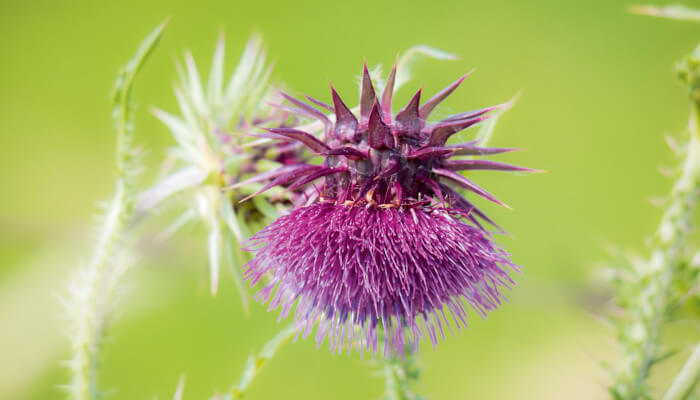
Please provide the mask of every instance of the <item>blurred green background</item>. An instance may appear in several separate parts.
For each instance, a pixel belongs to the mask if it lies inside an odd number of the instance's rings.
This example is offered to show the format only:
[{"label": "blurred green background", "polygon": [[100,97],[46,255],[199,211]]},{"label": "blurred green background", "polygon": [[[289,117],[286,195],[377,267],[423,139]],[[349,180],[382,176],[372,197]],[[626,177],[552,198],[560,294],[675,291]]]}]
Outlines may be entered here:
[{"label": "blurred green background", "polygon": [[[505,101],[521,90],[519,103],[500,120],[493,144],[526,148],[501,160],[550,171],[532,176],[480,173],[475,180],[514,207],[514,211],[485,208],[512,236],[498,238],[524,269],[506,305],[483,322],[473,314],[471,328],[440,344],[436,352],[425,344],[421,360],[425,370],[418,391],[436,399],[604,399],[607,380],[601,361],[616,362],[614,332],[596,320],[605,310],[609,293],[596,272],[609,244],[644,253],[644,238],[654,230],[660,211],[649,204],[648,196],[665,194],[670,184],[656,169],[675,161],[662,136],[682,130],[687,116],[686,93],[672,75],[672,63],[700,42],[700,26],[628,15],[625,1],[463,1],[246,2],[201,0],[192,2],[122,0],[118,2],[68,1],[4,1],[0,3],[0,165],[3,181],[0,199],[0,399],[62,399],[58,386],[68,380],[60,361],[68,357],[65,323],[58,302],[72,269],[89,258],[98,199],[107,199],[112,190],[114,137],[111,127],[109,94],[115,74],[149,30],[168,15],[172,18],[160,47],[137,80],[137,139],[147,150],[147,183],[171,142],[168,131],[147,112],[152,105],[175,111],[171,87],[175,77],[173,60],[189,48],[205,72],[219,31],[226,30],[228,66],[232,68],[250,32],[262,32],[276,63],[274,77],[293,91],[328,99],[328,81],[352,100],[363,61],[388,66],[400,52],[415,44],[427,44],[461,55],[458,61],[421,60],[414,69],[416,79],[398,96],[405,100],[421,83],[430,95],[473,67],[479,68],[441,110],[442,115]],[[129,290],[111,334],[102,375],[103,386],[115,388],[111,399],[170,398],[180,375],[187,375],[185,399],[200,399],[231,386],[242,370],[244,359],[281,328],[276,315],[256,304],[245,317],[230,277],[225,275],[218,296],[210,297],[202,230],[195,226],[182,231],[174,241],[163,243],[147,238],[139,242],[138,260],[125,279]],[[383,382],[372,363],[357,356],[333,356],[307,339],[285,347],[254,384],[249,399],[375,399],[381,396]],[[687,352],[682,351],[652,376],[662,387]],[[683,349],[690,333],[678,331],[674,346]]]}]

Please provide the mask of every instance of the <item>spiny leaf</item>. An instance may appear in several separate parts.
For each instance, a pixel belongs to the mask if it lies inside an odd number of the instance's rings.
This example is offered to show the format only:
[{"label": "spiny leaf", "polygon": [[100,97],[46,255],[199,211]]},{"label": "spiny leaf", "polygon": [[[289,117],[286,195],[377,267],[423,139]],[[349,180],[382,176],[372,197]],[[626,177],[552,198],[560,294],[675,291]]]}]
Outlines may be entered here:
[{"label": "spiny leaf", "polygon": [[245,315],[248,315],[249,311],[248,293],[246,287],[243,283],[242,268],[246,261],[246,257],[241,250],[241,242],[236,239],[230,232],[224,232],[224,246],[228,264],[230,268],[236,290],[240,297],[243,310]]}]

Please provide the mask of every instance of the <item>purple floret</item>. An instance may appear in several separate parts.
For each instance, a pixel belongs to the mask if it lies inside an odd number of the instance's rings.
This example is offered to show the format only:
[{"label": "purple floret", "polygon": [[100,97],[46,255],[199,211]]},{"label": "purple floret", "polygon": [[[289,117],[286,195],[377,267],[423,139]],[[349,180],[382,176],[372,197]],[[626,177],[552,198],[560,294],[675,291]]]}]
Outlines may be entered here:
[{"label": "purple floret", "polygon": [[377,352],[380,326],[384,328],[384,354],[388,356],[403,356],[407,344],[413,352],[418,350],[418,339],[427,335],[433,344],[437,343],[439,335],[444,338],[444,328],[451,326],[444,308],[449,311],[456,326],[467,325],[463,300],[481,315],[497,308],[503,299],[498,288],[508,288],[513,283],[506,271],[515,268],[503,251],[493,245],[482,231],[464,223],[445,209],[357,207],[350,207],[328,203],[318,203],[281,217],[254,236],[249,245],[257,250],[254,260],[247,265],[246,276],[255,285],[267,272],[272,272],[272,279],[255,297],[262,302],[270,301],[269,308],[282,307],[280,318],[286,317],[296,302],[295,323],[306,338],[314,324],[320,320],[315,337],[319,345],[327,334],[331,351],[341,351],[345,345],[350,351],[353,342],[363,351]]}]

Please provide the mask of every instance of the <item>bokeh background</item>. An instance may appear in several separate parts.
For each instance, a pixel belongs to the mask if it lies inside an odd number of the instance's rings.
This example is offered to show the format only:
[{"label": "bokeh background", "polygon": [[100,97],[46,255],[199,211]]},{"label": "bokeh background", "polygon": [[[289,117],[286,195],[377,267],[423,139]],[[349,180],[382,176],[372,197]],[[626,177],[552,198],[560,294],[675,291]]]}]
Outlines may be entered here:
[{"label": "bokeh background", "polygon": [[[511,211],[485,207],[512,235],[499,238],[524,270],[504,307],[483,321],[473,314],[471,328],[440,344],[436,352],[424,345],[421,361],[424,371],[418,391],[436,399],[605,399],[607,379],[602,363],[614,363],[618,354],[612,330],[599,322],[611,294],[597,272],[599,263],[611,259],[606,250],[611,244],[644,254],[644,238],[654,230],[660,213],[647,199],[666,192],[670,181],[659,173],[657,167],[675,162],[662,134],[681,132],[687,118],[686,91],[672,76],[672,63],[700,42],[700,26],[628,15],[625,1],[601,0],[574,1],[536,0],[448,1],[256,2],[203,0],[192,2],[122,0],[118,2],[70,1],[4,1],[0,3],[0,251],[0,399],[62,399],[58,386],[68,380],[60,361],[68,357],[66,333],[58,301],[72,270],[89,257],[99,200],[112,194],[114,137],[111,127],[109,94],[115,74],[149,30],[168,15],[172,18],[160,47],[137,80],[137,139],[147,149],[145,183],[150,181],[172,138],[147,110],[152,105],[175,111],[171,87],[175,77],[174,59],[190,48],[205,72],[219,31],[226,30],[228,67],[232,68],[251,31],[263,33],[276,64],[274,78],[292,90],[328,100],[328,81],[352,99],[362,63],[390,65],[398,53],[415,44],[428,44],[462,56],[458,61],[421,60],[414,69],[416,78],[398,96],[405,100],[420,84],[431,94],[473,67],[479,68],[441,110],[443,114],[501,102],[522,91],[518,104],[500,120],[493,144],[526,148],[524,152],[500,157],[504,161],[544,169],[549,173],[529,176],[481,173],[476,180],[515,208]],[[170,398],[180,375],[187,375],[185,399],[201,399],[236,382],[246,359],[280,328],[276,315],[255,304],[245,316],[229,275],[225,275],[218,296],[210,297],[202,230],[193,225],[165,244],[148,238],[139,242],[137,263],[125,278],[129,291],[111,333],[101,380],[115,399]],[[384,384],[373,363],[355,356],[332,356],[308,339],[283,348],[250,389],[249,399],[378,399]],[[698,333],[674,327],[671,345],[683,351],[655,372],[652,381],[663,385],[685,355],[686,340]]]}]

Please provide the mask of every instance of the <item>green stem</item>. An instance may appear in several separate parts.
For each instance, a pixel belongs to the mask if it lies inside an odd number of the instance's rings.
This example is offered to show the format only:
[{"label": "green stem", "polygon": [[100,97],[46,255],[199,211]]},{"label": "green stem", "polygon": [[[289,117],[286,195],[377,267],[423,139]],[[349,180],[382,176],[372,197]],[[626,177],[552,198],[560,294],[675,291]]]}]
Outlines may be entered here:
[{"label": "green stem", "polygon": [[700,344],[698,344],[678,375],[664,396],[662,400],[682,400],[687,399],[700,379]]},{"label": "green stem", "polygon": [[659,352],[661,328],[667,316],[669,306],[673,300],[672,286],[681,264],[681,252],[685,245],[697,199],[698,189],[700,185],[700,138],[698,122],[700,121],[698,105],[694,104],[691,111],[686,155],[681,167],[681,174],[674,184],[669,197],[669,203],[663,214],[660,224],[653,238],[653,246],[650,259],[646,265],[636,271],[638,275],[634,284],[638,286],[635,297],[629,300],[630,320],[620,332],[620,341],[623,346],[624,356],[624,365],[617,375],[612,390],[616,399],[635,400],[648,396],[646,382],[652,365],[660,358]]},{"label": "green stem", "polygon": [[113,115],[117,136],[115,192],[106,211],[97,241],[93,257],[77,283],[71,287],[72,301],[68,311],[74,315],[74,322],[72,340],[72,358],[69,363],[71,378],[71,383],[68,389],[70,399],[77,400],[99,399],[101,395],[98,382],[100,354],[104,333],[109,317],[109,301],[121,269],[117,268],[123,232],[133,214],[134,196],[132,184],[136,169],[133,161],[134,151],[132,146],[133,134],[133,121],[131,95],[134,77],[156,45],[165,26],[164,22],[154,30],[141,45],[133,59],[127,64],[117,77],[113,98],[114,104]]},{"label": "green stem", "polygon": [[385,379],[385,391],[387,400],[417,400],[422,398],[413,391],[412,386],[418,381],[420,372],[416,365],[416,358],[411,354],[410,350],[407,350],[403,359],[388,359],[384,361],[383,371]]}]

